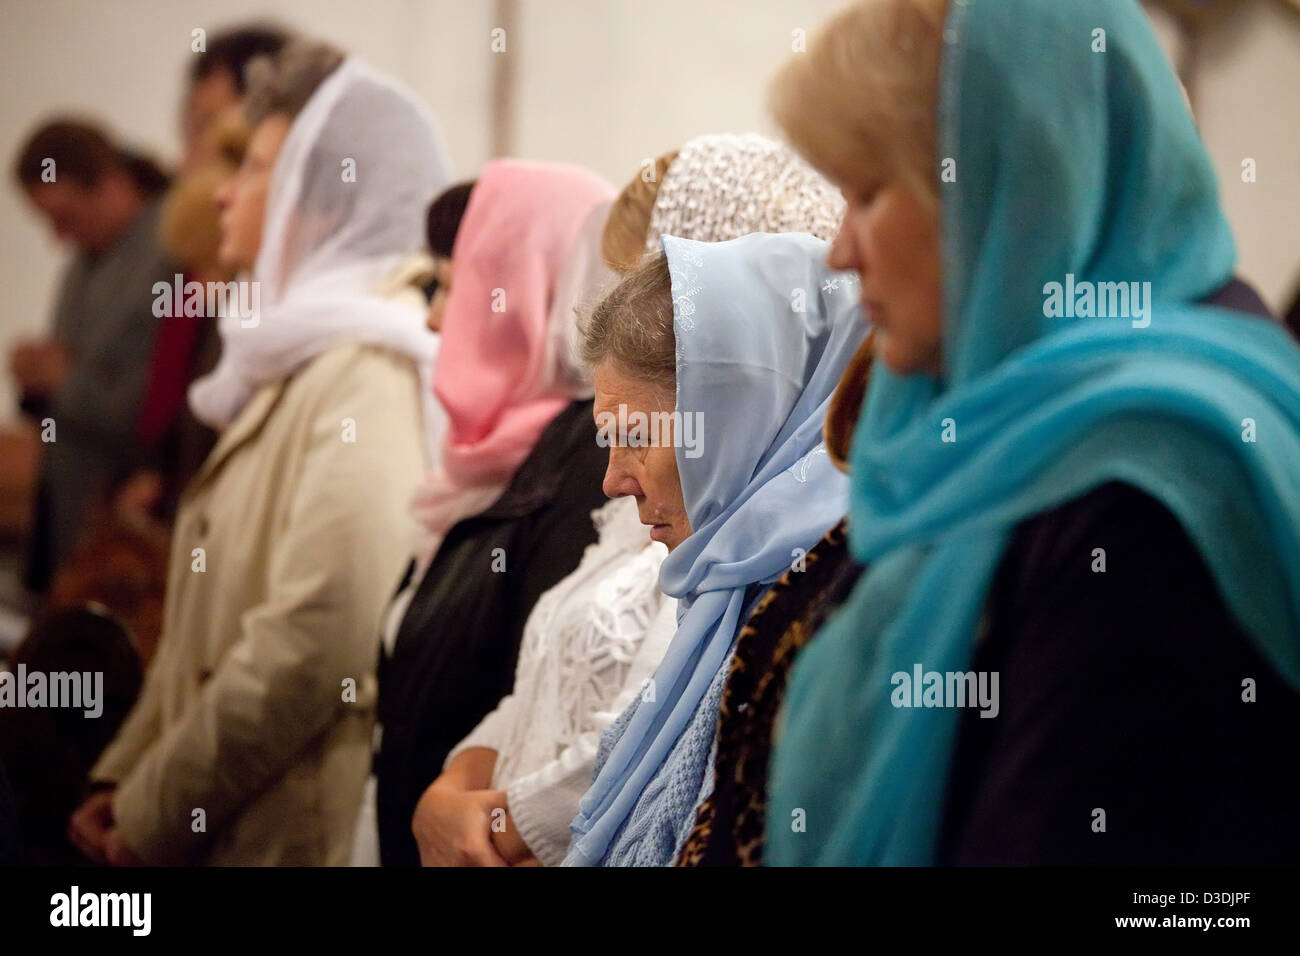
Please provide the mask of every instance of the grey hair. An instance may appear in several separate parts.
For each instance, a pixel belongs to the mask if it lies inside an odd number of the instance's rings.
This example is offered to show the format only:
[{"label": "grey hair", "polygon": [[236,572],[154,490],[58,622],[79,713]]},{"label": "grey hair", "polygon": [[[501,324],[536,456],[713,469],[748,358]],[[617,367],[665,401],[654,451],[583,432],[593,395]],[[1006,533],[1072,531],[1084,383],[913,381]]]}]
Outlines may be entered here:
[{"label": "grey hair", "polygon": [[645,256],[591,312],[582,325],[582,360],[591,369],[606,361],[612,361],[625,372],[655,387],[666,397],[676,395],[676,345],[673,324],[673,307],[671,277],[666,257],[661,251]]},{"label": "grey hair", "polygon": [[298,114],[321,84],[343,62],[344,54],[330,45],[316,41],[296,40],[289,43],[274,57],[263,55],[252,59],[246,69],[247,92],[242,106],[250,128],[254,128],[272,114],[287,114],[291,119]]}]

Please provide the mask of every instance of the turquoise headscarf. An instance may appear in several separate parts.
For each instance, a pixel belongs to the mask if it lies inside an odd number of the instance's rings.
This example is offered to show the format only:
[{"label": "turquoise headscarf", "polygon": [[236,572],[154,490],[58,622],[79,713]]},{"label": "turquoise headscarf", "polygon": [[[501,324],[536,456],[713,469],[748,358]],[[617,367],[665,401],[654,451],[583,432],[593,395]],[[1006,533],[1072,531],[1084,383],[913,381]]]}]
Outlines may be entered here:
[{"label": "turquoise headscarf", "polygon": [[679,443],[676,458],[692,533],[661,563],[660,584],[665,593],[678,599],[678,629],[653,677],[654,695],[643,694],[624,732],[580,804],[566,865],[595,865],[602,861],[624,821],[644,839],[671,841],[679,825],[694,814],[695,791],[647,793],[647,786],[668,759],[693,771],[683,775],[697,779],[705,770],[713,735],[687,740],[682,737],[729,653],[739,628],[748,586],[776,580],[844,514],[847,506],[847,479],[831,464],[821,434],[831,395],[866,333],[854,284],[826,268],[827,243],[806,234],[755,234],[724,242],[708,243],[667,236],[662,241],[671,274],[677,356],[677,412],[702,419],[697,454]]},{"label": "turquoise headscarf", "polygon": [[[1300,688],[1300,352],[1279,325],[1195,304],[1228,281],[1236,253],[1219,207],[1214,176],[1182,97],[1143,13],[1134,0],[951,0],[941,77],[938,154],[955,160],[956,182],[941,184],[945,315],[944,376],[898,376],[876,364],[851,451],[850,546],[867,568],[847,603],[802,653],[791,676],[769,778],[768,863],[924,865],[933,861],[959,710],[891,707],[891,675],[922,663],[926,671],[969,671],[990,581],[1016,524],[1112,480],[1127,482],[1159,500],[1175,515],[1203,556],[1231,613],[1285,680]],[[1154,301],[1146,317],[1055,318],[1050,284],[1148,281]]]}]

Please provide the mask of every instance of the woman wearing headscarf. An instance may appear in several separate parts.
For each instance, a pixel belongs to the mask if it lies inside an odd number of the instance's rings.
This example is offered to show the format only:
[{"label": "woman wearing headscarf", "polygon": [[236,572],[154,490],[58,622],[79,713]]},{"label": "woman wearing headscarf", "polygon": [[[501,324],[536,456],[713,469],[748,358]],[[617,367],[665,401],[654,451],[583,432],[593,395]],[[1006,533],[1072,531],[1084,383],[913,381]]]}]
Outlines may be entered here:
[{"label": "woman wearing headscarf", "polygon": [[677,601],[677,630],[649,685],[604,735],[592,786],[581,800],[565,865],[663,865],[672,862],[692,824],[696,808],[711,786],[710,759],[720,695],[737,632],[754,600],[844,512],[846,480],[829,463],[820,435],[828,398],[865,333],[850,291],[826,284],[825,244],[812,236],[754,234],[726,242],[709,244],[665,236],[662,255],[652,256],[623,281],[591,314],[584,349],[596,386],[596,423],[610,447],[605,493],[635,498],[641,520],[671,552],[660,567],[660,588]]},{"label": "woman wearing headscarf", "polygon": [[[492,791],[433,787],[449,750],[509,693],[525,620],[540,596],[578,565],[585,547],[597,538],[590,514],[598,506],[602,455],[591,434],[590,384],[563,344],[573,313],[553,308],[560,274],[587,218],[614,193],[608,184],[586,170],[566,165],[502,160],[489,163],[473,185],[454,242],[435,377],[437,397],[449,420],[440,460],[416,494],[415,509],[425,533],[389,614],[380,668],[379,716],[382,732],[374,762],[380,858],[383,865],[415,865],[435,851],[436,837],[423,826],[419,808],[453,802],[457,812],[486,820],[502,805],[502,795]],[[484,823],[471,852],[484,862],[498,862]]]},{"label": "woman wearing headscarf", "polygon": [[[501,830],[491,830],[495,846],[507,863],[561,864],[572,836],[568,827],[589,784],[602,733],[645,690],[676,629],[676,601],[658,589],[658,571],[667,551],[639,521],[634,497],[609,501],[593,516],[600,535],[576,569],[541,598],[526,624],[512,690],[448,756],[440,781],[505,792],[508,809]],[[836,190],[789,149],[763,137],[722,134],[697,137],[670,155],[676,162],[662,162],[651,186],[638,172],[615,201],[613,217],[604,205],[590,218],[565,270],[574,293],[557,296],[556,305],[570,311],[594,304],[610,273],[600,263],[612,237],[632,236],[627,250],[611,257],[625,266],[659,245],[661,232],[712,243],[752,233],[805,229],[830,235],[843,204]],[[429,822],[439,828],[443,862],[475,862],[456,848],[480,821],[454,816]],[[558,325],[576,336],[577,324],[570,320]]]},{"label": "woman wearing headscarf", "polygon": [[[850,206],[831,263],[859,270],[876,333],[876,361],[851,449],[850,549],[867,566],[846,603],[795,662],[773,753],[767,821],[768,861],[778,864],[1225,864],[1294,862],[1300,852],[1295,729],[1300,710],[1300,352],[1276,323],[1205,303],[1228,290],[1235,253],[1210,166],[1176,82],[1138,5],[1130,2],[875,0],[845,11],[775,88],[775,112],[797,144],[845,190]],[[1036,43],[1007,46],[1007,37],[1029,32]]]},{"label": "woman wearing headscarf", "polygon": [[175,527],[161,643],[136,708],[90,775],[101,790],[73,816],[72,833],[85,852],[110,862],[320,865],[345,862],[366,769],[373,718],[376,626],[413,529],[405,505],[428,461],[432,418],[421,410],[437,340],[423,326],[418,292],[391,300],[375,290],[418,246],[423,206],[445,180],[437,129],[413,97],[356,61],[319,46],[293,46],[251,82],[247,107],[254,131],[241,170],[222,192],[222,259],[245,272],[260,297],[230,305],[220,324],[223,352],[215,371],[191,387],[190,402],[198,417],[222,430],[216,446],[184,493]]},{"label": "woman wearing headscarf", "polygon": [[[679,857],[679,865],[759,865],[763,861],[768,772],[774,727],[793,664],[799,653],[851,591],[862,569],[849,552],[846,521],[841,521],[763,596],[741,632],[720,707],[714,791],[699,809],[696,824]],[[856,355],[832,400],[825,428],[828,453],[837,466],[847,471],[850,441],[869,378],[874,346],[869,337]],[[1225,307],[1266,316],[1267,310],[1253,289],[1234,279],[1215,292],[1209,302]],[[880,157],[906,141],[906,137],[884,137],[865,145],[861,155],[879,163]],[[886,64],[889,56],[875,54],[843,61],[855,69],[860,63]],[[885,112],[895,118],[911,110],[911,101],[901,97]],[[857,102],[889,103],[888,99],[875,92],[859,95]],[[851,84],[839,75],[831,82]]]}]

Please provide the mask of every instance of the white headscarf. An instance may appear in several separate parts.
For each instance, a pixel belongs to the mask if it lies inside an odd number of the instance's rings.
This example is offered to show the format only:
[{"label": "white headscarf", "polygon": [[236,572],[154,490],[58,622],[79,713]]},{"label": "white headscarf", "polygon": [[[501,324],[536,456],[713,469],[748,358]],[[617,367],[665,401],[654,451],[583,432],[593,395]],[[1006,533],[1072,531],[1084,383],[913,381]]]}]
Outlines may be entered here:
[{"label": "white headscarf", "polygon": [[259,286],[261,312],[255,320],[227,314],[219,321],[224,351],[214,371],[191,386],[188,399],[197,417],[215,427],[229,425],[260,386],[283,378],[320,353],[342,342],[373,343],[412,358],[420,374],[428,458],[432,462],[444,417],[432,399],[431,376],[438,338],[425,328],[423,310],[411,304],[383,298],[374,290],[403,260],[422,246],[425,206],[449,181],[446,154],[433,119],[413,95],[350,57],[326,78],[294,120],[275,164],[267,202],[261,247],[250,278]]}]

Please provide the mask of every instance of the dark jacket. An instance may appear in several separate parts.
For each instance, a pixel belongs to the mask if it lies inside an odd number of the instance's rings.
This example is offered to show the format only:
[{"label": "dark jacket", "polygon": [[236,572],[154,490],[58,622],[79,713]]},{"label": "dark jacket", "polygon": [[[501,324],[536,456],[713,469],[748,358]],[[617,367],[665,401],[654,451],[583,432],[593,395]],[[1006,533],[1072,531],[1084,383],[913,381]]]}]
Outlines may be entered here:
[{"label": "dark jacket", "polygon": [[[962,714],[949,782],[937,861],[957,865],[1293,865],[1300,860],[1300,743],[1300,695],[1281,678],[1231,616],[1199,551],[1162,503],[1131,486],[1113,482],[1019,525],[997,572],[987,605],[989,626],[970,669],[999,674],[999,715],[984,721],[973,708]],[[1093,548],[1106,549],[1106,573],[1092,572]],[[1245,678],[1256,681],[1254,701],[1243,700]]]},{"label": "dark jacket", "polygon": [[65,271],[53,322],[53,335],[73,350],[72,366],[65,381],[46,403],[27,401],[27,411],[54,419],[57,439],[44,444],[24,581],[30,590],[45,591],[55,570],[69,557],[99,496],[134,456],[142,400],[151,369],[151,356],[161,319],[154,315],[155,281],[171,284],[176,270],[161,251],[156,233],[162,202],[153,199],[110,249],[95,258],[79,254]]},{"label": "dark jacket", "polygon": [[15,867],[25,863],[16,800],[8,781],[3,764],[0,764],[0,867]]},{"label": "dark jacket", "polygon": [[[999,718],[982,720],[974,708],[962,714],[950,775],[938,853],[938,862],[961,865],[1273,865],[1300,861],[1300,747],[1294,730],[1300,723],[1300,695],[1279,676],[1233,619],[1196,545],[1162,502],[1131,486],[1114,481],[1018,524],[996,573],[986,606],[988,627],[971,670],[999,673]],[[1268,310],[1249,287],[1235,280],[1210,299],[1208,303],[1266,317]],[[1093,548],[1104,548],[1109,562],[1105,574],[1091,571]],[[1254,702],[1243,701],[1243,679],[1256,680]],[[1105,811],[1105,831],[1094,830],[1097,809]]]},{"label": "dark jacket", "polygon": [[399,628],[391,657],[380,660],[378,713],[383,739],[375,760],[381,862],[385,865],[419,865],[418,851],[410,828],[417,799],[441,772],[446,755],[511,691],[524,624],[539,596],[576,568],[586,547],[597,540],[590,513],[605,502],[601,487],[608,452],[597,444],[590,400],[571,403],[549,424],[499,500],[486,511],[458,523],[448,533],[414,594]]}]

